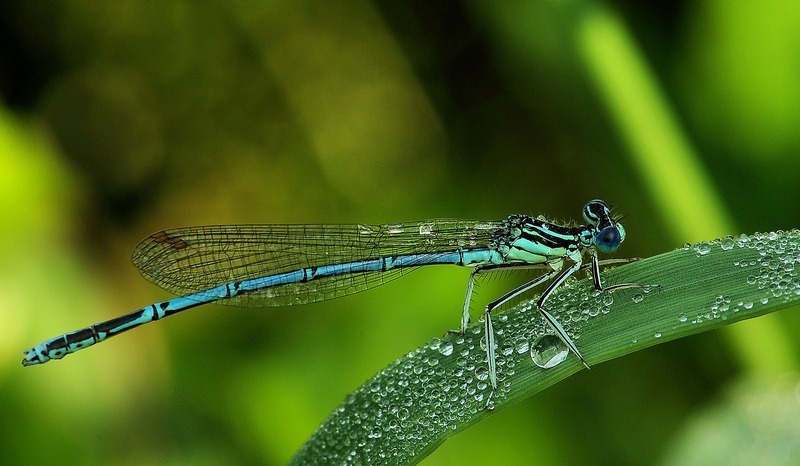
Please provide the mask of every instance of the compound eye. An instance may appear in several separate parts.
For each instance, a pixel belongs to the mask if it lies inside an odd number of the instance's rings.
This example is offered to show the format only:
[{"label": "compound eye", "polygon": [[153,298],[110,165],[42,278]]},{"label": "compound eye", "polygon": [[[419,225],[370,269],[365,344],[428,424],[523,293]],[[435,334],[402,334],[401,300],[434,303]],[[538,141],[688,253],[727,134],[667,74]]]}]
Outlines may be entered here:
[{"label": "compound eye", "polygon": [[623,238],[618,228],[614,226],[608,226],[595,235],[595,244],[598,250],[603,253],[612,253],[617,249]]},{"label": "compound eye", "polygon": [[590,201],[584,206],[583,211],[583,216],[586,221],[587,222],[592,225],[598,225],[600,215],[606,216],[609,210],[606,204],[602,200],[596,199],[591,201]]}]

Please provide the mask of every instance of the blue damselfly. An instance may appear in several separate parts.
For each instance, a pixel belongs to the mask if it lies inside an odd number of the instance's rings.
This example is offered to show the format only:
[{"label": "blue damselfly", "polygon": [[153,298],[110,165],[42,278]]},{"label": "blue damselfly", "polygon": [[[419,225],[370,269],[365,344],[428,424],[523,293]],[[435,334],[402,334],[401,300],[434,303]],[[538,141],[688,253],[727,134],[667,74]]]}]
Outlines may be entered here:
[{"label": "blue damselfly", "polygon": [[[573,341],[561,325],[545,308],[546,301],[557,288],[582,267],[584,254],[591,256],[590,270],[596,290],[607,291],[640,285],[628,283],[602,287],[597,252],[613,253],[625,238],[625,230],[610,214],[610,208],[601,200],[592,200],[583,207],[584,226],[565,226],[523,215],[512,215],[500,221],[434,220],[385,225],[240,225],[191,227],[160,231],[143,240],[133,251],[132,261],[146,279],[179,297],[147,306],[132,313],[53,338],[25,351],[22,365],[30,366],[61,358],[143,324],[207,303],[252,307],[297,305],[331,299],[355,293],[383,284],[421,266],[440,264],[452,264],[471,268],[459,331],[463,333],[468,324],[471,298],[477,275],[500,270],[545,267],[547,272],[491,302],[484,312],[486,347],[492,393],[497,389],[493,331],[491,313],[497,307],[543,283],[552,280],[535,303],[539,312],[571,351],[588,367]],[[564,260],[572,262],[564,269]]]}]

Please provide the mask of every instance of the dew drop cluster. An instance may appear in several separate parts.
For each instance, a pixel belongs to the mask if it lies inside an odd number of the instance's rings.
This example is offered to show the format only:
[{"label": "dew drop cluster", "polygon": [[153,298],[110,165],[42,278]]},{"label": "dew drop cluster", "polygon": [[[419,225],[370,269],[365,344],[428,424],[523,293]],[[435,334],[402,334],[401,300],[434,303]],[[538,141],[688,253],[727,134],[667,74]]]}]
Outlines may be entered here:
[{"label": "dew drop cluster", "polygon": [[739,260],[732,262],[734,267],[746,269],[751,272],[746,279],[746,285],[756,287],[762,294],[757,299],[738,300],[726,295],[718,295],[707,310],[691,318],[682,313],[678,319],[681,323],[688,321],[694,324],[713,319],[726,320],[728,315],[744,310],[750,310],[755,306],[767,304],[776,299],[786,301],[800,297],[800,280],[798,280],[798,268],[800,268],[800,230],[794,229],[789,231],[779,231],[767,233],[756,233],[752,235],[731,236],[711,241],[684,245],[684,250],[693,250],[699,256],[704,256],[712,252],[717,247],[724,251],[736,248],[746,248],[756,251],[757,255],[749,260]]},{"label": "dew drop cluster", "polygon": [[430,443],[444,432],[455,430],[484,408],[490,390],[486,374],[485,350],[481,348],[482,326],[473,326],[462,336],[455,335],[433,340],[390,365],[349,396],[317,430],[296,455],[290,464],[361,464],[393,464],[406,462],[417,454],[419,449]]}]

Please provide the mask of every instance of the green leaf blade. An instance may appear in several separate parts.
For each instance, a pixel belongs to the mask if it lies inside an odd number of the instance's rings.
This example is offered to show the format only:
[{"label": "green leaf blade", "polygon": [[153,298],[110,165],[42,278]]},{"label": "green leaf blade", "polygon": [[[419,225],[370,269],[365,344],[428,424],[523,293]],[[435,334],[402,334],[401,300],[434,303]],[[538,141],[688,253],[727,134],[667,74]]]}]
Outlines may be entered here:
[{"label": "green leaf blade", "polygon": [[[481,344],[484,328],[482,321],[469,327],[464,335],[449,335],[432,341],[388,366],[348,397],[315,432],[291,460],[290,464],[416,464],[451,436],[495,412],[532,395],[582,369],[582,365],[573,354],[551,369],[542,369],[531,361],[530,348],[539,337],[552,333],[529,300],[493,318],[496,333],[499,388],[494,401],[495,411],[484,409],[491,390],[487,379],[486,350]],[[611,295],[596,291],[588,278],[561,287],[546,304],[549,310],[572,337],[591,366],[654,345],[783,309],[800,302],[800,281],[795,270],[800,259],[800,230],[722,239],[677,250],[602,272],[603,284],[635,283],[652,286],[614,291]]]}]

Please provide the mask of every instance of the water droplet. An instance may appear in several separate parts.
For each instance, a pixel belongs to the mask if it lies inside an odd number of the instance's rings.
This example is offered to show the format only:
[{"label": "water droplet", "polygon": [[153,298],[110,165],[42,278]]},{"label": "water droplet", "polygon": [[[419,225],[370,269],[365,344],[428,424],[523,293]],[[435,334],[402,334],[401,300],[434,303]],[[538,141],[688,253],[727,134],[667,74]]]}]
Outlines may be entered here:
[{"label": "water droplet", "polygon": [[661,332],[656,332],[654,335],[655,338],[661,338],[662,334]]},{"label": "water droplet", "polygon": [[439,351],[442,355],[447,356],[451,355],[453,352],[454,345],[450,342],[443,342],[440,346]]},{"label": "water droplet", "polygon": [[612,305],[614,301],[612,293],[608,292],[607,292],[603,294],[602,301],[605,306],[610,306]]},{"label": "water droplet", "polygon": [[521,340],[516,346],[516,350],[518,354],[522,354],[528,351],[529,349],[529,344],[528,340]]},{"label": "water droplet", "polygon": [[637,293],[633,295],[632,299],[634,303],[641,303],[644,299],[644,298],[643,294],[639,293]]},{"label": "water droplet", "polygon": [[726,237],[721,241],[720,245],[723,250],[732,250],[735,245],[735,241],[730,237]]},{"label": "water droplet", "polygon": [[695,244],[694,249],[697,254],[702,256],[708,254],[711,250],[711,245],[707,242],[704,241],[699,243]]},{"label": "water droplet", "polygon": [[569,351],[565,344],[556,336],[551,334],[547,334],[538,338],[531,347],[531,358],[536,365],[544,369],[549,369],[559,364],[567,358]]},{"label": "water droplet", "polygon": [[683,313],[681,313],[680,315],[679,313],[678,320],[681,322],[686,322],[687,320],[687,316]]}]

